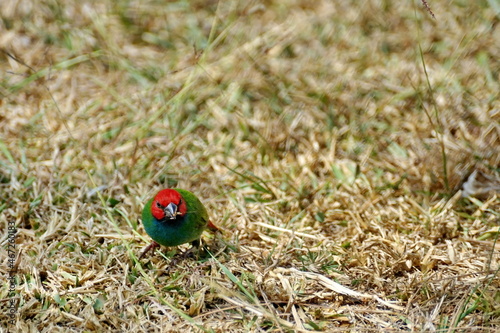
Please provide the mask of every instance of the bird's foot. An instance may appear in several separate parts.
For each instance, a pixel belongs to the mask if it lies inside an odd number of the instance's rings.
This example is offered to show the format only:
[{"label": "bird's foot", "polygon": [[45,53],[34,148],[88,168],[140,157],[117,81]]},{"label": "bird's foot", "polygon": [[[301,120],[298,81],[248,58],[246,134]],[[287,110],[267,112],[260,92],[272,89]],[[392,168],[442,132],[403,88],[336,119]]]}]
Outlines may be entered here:
[{"label": "bird's foot", "polygon": [[157,242],[153,241],[151,243],[144,248],[140,255],[138,259],[140,260],[145,254],[151,250],[153,250],[158,247],[160,247],[160,246]]},{"label": "bird's foot", "polygon": [[199,251],[199,241],[195,241],[198,245],[193,245],[192,247],[185,251],[180,255],[180,259],[184,260],[188,258],[196,258],[198,251]]},{"label": "bird's foot", "polygon": [[184,251],[176,258],[171,261],[175,263],[176,265],[178,261],[185,260],[188,258],[192,258],[197,259],[200,248],[200,244],[201,244],[200,240],[196,240],[192,242],[191,241],[192,247]]},{"label": "bird's foot", "polygon": [[185,251],[178,255],[171,258],[168,266],[167,271],[171,271],[175,268],[183,261],[189,257],[192,256],[191,249]]}]

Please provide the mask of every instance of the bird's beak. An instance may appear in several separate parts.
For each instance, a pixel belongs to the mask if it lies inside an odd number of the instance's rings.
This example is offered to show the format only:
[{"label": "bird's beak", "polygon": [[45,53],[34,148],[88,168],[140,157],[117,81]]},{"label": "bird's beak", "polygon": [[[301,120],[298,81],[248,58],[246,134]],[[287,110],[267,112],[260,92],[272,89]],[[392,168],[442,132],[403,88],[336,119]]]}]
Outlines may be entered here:
[{"label": "bird's beak", "polygon": [[165,216],[165,218],[170,219],[176,219],[177,214],[177,210],[178,208],[176,204],[172,203],[171,203],[166,206],[164,210]]}]

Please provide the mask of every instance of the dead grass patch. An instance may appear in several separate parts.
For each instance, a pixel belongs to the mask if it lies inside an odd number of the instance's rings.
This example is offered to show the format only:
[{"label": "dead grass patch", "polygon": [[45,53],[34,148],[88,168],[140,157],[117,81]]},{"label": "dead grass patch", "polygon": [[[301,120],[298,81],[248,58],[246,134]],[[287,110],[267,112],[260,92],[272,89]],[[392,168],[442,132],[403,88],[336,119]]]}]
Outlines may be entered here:
[{"label": "dead grass patch", "polygon": [[[16,331],[144,331],[165,332],[196,331],[232,332],[291,331],[464,331],[493,332],[499,330],[499,197],[500,134],[498,10],[492,2],[430,2],[435,21],[419,2],[398,4],[385,1],[345,2],[278,1],[104,2],[5,1],[0,4],[1,83],[0,88],[0,224],[3,231],[13,222],[17,229],[15,288],[16,322],[9,325],[9,283],[0,288],[2,326]],[[197,259],[172,262],[179,251],[163,249],[138,262],[136,256],[148,240],[139,220],[144,202],[160,188],[174,186],[188,189],[199,195],[224,233],[203,236],[208,250]],[[1,275],[9,276],[9,252],[0,251]],[[4,234],[1,246],[7,250],[10,235]]]}]

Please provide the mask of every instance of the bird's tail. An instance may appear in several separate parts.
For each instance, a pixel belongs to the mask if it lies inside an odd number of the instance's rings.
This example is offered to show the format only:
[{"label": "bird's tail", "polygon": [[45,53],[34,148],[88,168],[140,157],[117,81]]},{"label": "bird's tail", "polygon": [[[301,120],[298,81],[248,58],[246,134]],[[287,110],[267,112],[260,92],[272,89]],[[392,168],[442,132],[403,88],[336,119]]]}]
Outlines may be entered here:
[{"label": "bird's tail", "polygon": [[210,230],[215,231],[220,231],[220,229],[216,226],[209,220],[207,224],[207,226]]}]

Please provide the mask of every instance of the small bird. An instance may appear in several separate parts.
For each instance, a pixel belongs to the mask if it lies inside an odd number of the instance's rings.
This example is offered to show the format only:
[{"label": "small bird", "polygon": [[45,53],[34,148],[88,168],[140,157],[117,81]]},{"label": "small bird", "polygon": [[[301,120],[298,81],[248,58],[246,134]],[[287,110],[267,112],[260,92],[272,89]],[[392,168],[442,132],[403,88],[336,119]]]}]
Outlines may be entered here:
[{"label": "small bird", "polygon": [[202,233],[206,228],[215,231],[219,230],[210,220],[206,209],[199,199],[191,192],[183,189],[173,188],[175,189],[164,189],[158,192],[155,197],[147,202],[142,212],[142,222],[147,233],[153,240],[140,255],[139,259],[143,257],[148,251],[161,245],[169,247],[191,242],[193,246],[199,246],[199,240]]}]

